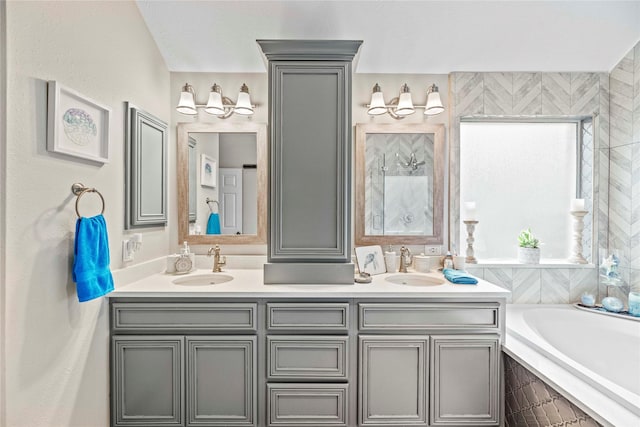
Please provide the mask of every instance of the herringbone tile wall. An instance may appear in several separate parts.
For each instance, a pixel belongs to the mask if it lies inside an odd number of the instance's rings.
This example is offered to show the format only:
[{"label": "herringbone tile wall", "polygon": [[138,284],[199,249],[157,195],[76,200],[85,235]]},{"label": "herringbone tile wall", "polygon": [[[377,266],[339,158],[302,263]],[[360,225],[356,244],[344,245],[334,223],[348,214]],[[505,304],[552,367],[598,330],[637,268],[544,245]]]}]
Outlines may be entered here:
[{"label": "herringbone tile wall", "polygon": [[615,66],[610,75],[610,140],[611,144],[610,161],[609,208],[609,248],[620,249],[624,279],[636,290],[640,290],[640,42]]},{"label": "herringbone tile wall", "polygon": [[[588,134],[595,138],[587,143],[585,157],[594,152],[594,162],[583,162],[585,174],[582,182],[584,194],[593,188],[593,198],[585,197],[590,213],[585,222],[590,227],[597,227],[597,241],[606,243],[608,235],[609,143],[609,91],[610,83],[608,73],[453,73],[449,75],[450,124],[450,241],[459,248],[459,199],[460,155],[459,126],[461,117],[514,116],[533,118],[544,116],[596,116]],[[559,269],[531,269],[505,266],[488,268],[469,268],[470,272],[512,291],[511,299],[513,303],[555,303],[578,302],[583,291],[598,293],[597,271],[593,268]],[[595,244],[590,237],[585,237],[585,248]]]}]

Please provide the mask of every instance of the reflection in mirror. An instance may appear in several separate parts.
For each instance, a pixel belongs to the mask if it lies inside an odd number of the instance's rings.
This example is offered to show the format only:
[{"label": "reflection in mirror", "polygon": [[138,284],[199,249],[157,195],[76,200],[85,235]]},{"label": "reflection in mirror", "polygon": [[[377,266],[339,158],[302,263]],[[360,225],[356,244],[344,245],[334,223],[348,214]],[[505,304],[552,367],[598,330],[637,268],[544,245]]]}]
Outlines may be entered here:
[{"label": "reflection in mirror", "polygon": [[442,244],[443,192],[443,125],[405,124],[358,124],[356,128],[356,244]]},{"label": "reflection in mirror", "polygon": [[195,244],[211,244],[215,243],[232,244],[266,243],[266,125],[250,123],[242,124],[230,123],[218,124],[193,123],[178,125],[178,187],[180,232],[179,240]]}]

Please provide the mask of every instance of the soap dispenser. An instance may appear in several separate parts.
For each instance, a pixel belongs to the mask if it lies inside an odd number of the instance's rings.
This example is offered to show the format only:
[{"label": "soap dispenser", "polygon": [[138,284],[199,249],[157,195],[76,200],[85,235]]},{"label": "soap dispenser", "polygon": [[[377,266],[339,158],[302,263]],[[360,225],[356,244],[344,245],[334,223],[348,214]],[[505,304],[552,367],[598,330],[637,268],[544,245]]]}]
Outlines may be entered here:
[{"label": "soap dispenser", "polygon": [[184,274],[189,272],[192,270],[194,263],[194,258],[192,253],[191,255],[190,249],[187,242],[184,241],[180,256],[178,258],[175,263],[175,274]]},{"label": "soap dispenser", "polygon": [[447,251],[447,253],[444,258],[443,264],[443,268],[446,269],[453,269],[454,267],[453,257],[450,251]]}]

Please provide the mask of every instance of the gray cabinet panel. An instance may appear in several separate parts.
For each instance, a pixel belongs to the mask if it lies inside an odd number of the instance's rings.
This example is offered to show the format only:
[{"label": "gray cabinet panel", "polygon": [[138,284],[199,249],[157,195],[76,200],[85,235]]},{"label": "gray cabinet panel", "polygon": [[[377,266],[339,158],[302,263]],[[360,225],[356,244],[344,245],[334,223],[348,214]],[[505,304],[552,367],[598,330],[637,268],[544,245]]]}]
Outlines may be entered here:
[{"label": "gray cabinet panel", "polygon": [[349,327],[349,303],[267,303],[267,310],[268,315],[267,324],[269,330],[294,330],[323,331],[347,331]]},{"label": "gray cabinet panel", "polygon": [[316,336],[312,337],[292,336],[268,336],[267,340],[268,356],[268,380],[284,379],[289,380],[295,379],[314,380],[348,380],[349,355],[348,346],[348,337],[338,337]]},{"label": "gray cabinet panel", "polygon": [[499,403],[498,399],[499,375],[499,336],[486,337],[469,335],[465,336],[452,336],[433,336],[431,350],[432,375],[431,384],[431,404],[430,419],[431,425],[469,425],[474,426],[498,424]]},{"label": "gray cabinet panel", "polygon": [[359,336],[360,357],[359,362],[359,424],[376,426],[391,425],[410,426],[418,425],[427,426],[427,384],[428,366],[427,362],[429,341],[428,336]]},{"label": "gray cabinet panel", "polygon": [[241,330],[256,331],[256,319],[257,305],[253,303],[228,303],[224,304],[212,303],[112,303],[112,321],[113,329],[117,331],[149,331],[153,330],[170,331],[190,331],[194,330],[213,331],[232,330],[237,331]]},{"label": "gray cabinet panel", "polygon": [[187,337],[187,407],[188,413],[187,426],[256,426],[257,407],[256,384],[257,379],[256,366],[256,337]]},{"label": "gray cabinet panel", "polygon": [[271,217],[269,262],[323,262],[350,262],[350,188],[351,166],[351,129],[350,124],[351,62],[337,61],[271,61],[270,65],[271,125],[272,130],[270,216]]},{"label": "gray cabinet panel", "polygon": [[183,408],[184,404],[182,383],[183,371],[182,365],[183,353],[183,338],[160,336],[155,337],[134,336],[112,338],[112,426],[183,426]]},{"label": "gray cabinet panel", "polygon": [[497,330],[498,326],[498,304],[460,303],[455,304],[439,303],[408,304],[362,303],[359,306],[359,326],[361,331],[376,330],[420,330],[431,329],[468,330],[472,329]]},{"label": "gray cabinet panel", "polygon": [[347,404],[348,384],[267,384],[267,417],[269,426],[315,426],[319,425],[348,426],[348,408]]}]

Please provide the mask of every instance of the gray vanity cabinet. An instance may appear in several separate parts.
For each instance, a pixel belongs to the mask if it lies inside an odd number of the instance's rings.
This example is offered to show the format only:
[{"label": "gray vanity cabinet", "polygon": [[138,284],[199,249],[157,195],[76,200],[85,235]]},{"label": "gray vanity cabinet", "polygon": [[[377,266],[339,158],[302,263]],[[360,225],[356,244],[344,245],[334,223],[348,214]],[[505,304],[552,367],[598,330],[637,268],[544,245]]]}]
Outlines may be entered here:
[{"label": "gray vanity cabinet", "polygon": [[345,302],[333,303],[321,303],[294,302],[290,303],[267,303],[267,326],[268,334],[266,338],[267,368],[267,426],[346,426],[350,426],[349,395],[350,365],[353,363],[349,333],[349,304]]},{"label": "gray vanity cabinet", "polygon": [[112,387],[111,396],[113,409],[112,418],[112,426],[184,426],[183,356],[184,338],[180,336],[113,336],[112,341]]},{"label": "gray vanity cabinet", "polygon": [[359,391],[360,425],[383,426],[388,425],[427,426],[428,354],[429,340],[428,336],[359,336],[360,367],[359,376]]},{"label": "gray vanity cabinet", "polygon": [[430,422],[431,426],[462,425],[476,426],[487,425],[496,425],[498,421],[499,401],[499,336],[465,335],[449,335],[447,336],[433,336],[431,348],[431,377]]},{"label": "gray vanity cabinet", "polygon": [[205,337],[187,337],[186,342],[186,356],[187,412],[187,426],[255,426],[257,380],[256,365],[256,336],[240,337],[236,336],[224,337]]},{"label": "gray vanity cabinet", "polygon": [[111,303],[111,386],[112,426],[122,427],[199,426],[317,426],[351,427],[356,426],[499,426],[501,422],[500,345],[504,330],[503,300],[438,299],[386,300],[375,298],[328,299],[321,301],[303,298],[296,300],[277,298],[234,299],[228,302],[223,298],[182,299],[166,302],[114,299]]},{"label": "gray vanity cabinet", "polygon": [[112,426],[144,426],[148,427],[169,426],[257,426],[257,335],[257,303],[183,302],[111,302],[112,344]]}]

